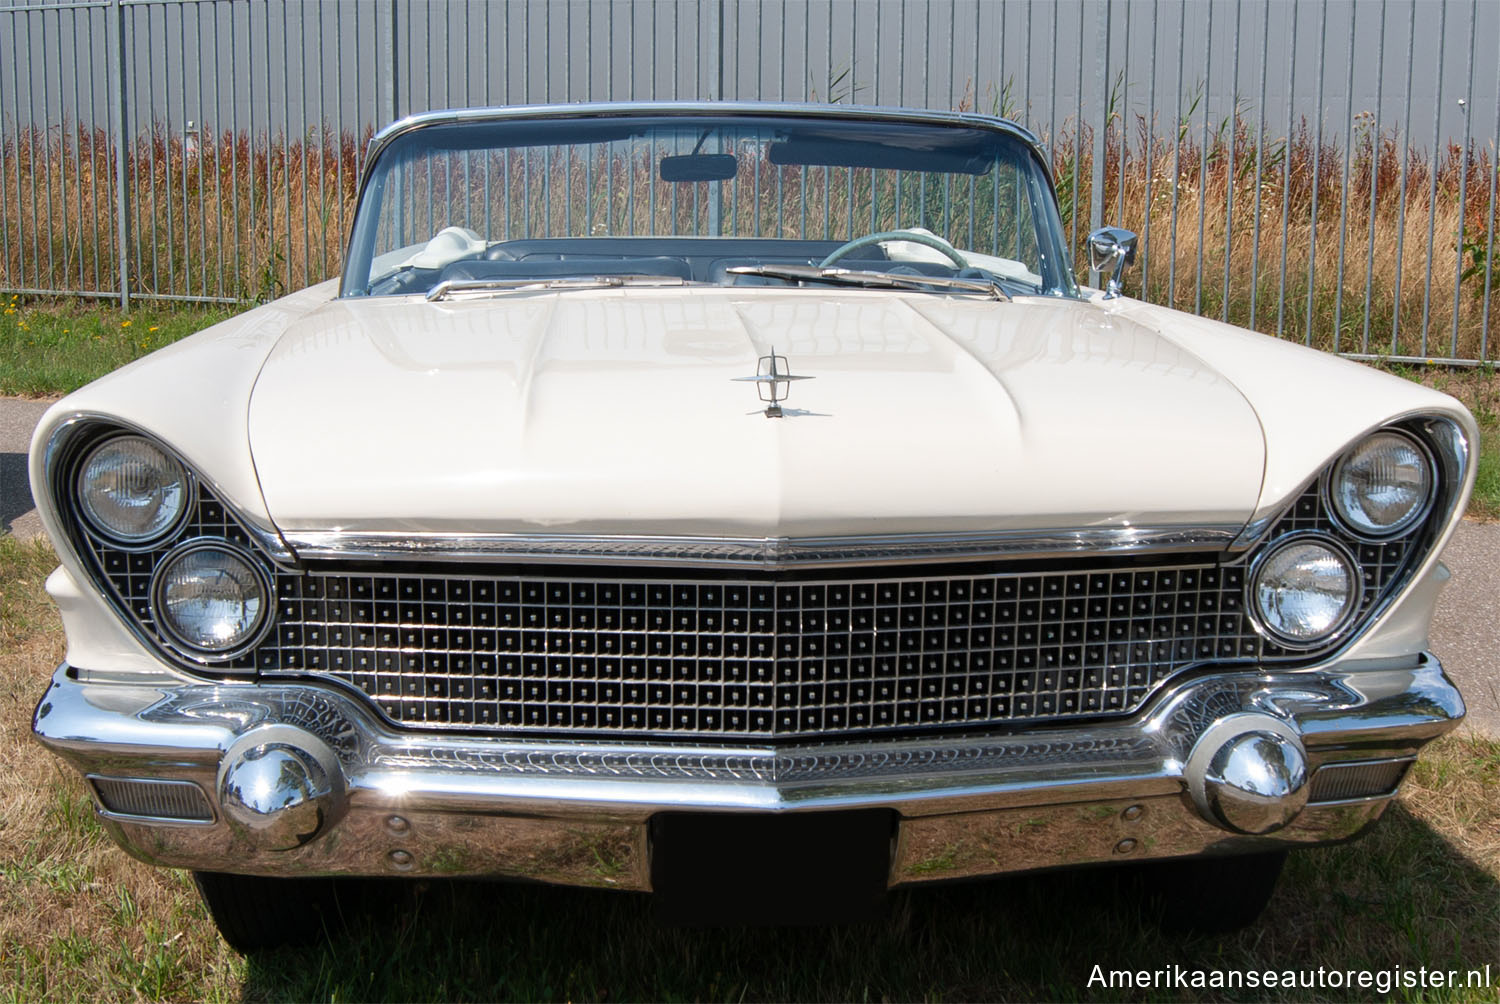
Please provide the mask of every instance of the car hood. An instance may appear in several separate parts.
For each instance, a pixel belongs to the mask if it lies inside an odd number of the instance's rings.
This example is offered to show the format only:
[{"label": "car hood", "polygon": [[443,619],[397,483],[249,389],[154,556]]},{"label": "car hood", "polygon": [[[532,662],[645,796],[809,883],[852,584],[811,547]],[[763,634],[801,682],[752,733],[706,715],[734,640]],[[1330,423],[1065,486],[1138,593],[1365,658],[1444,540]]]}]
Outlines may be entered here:
[{"label": "car hood", "polygon": [[[1108,527],[1225,526],[1244,523],[1256,505],[1264,467],[1264,437],[1255,413],[1232,383],[1199,358],[1144,326],[1085,302],[1026,297],[1010,302],[926,294],[682,288],[518,292],[459,301],[351,299],[331,301],[291,325],[270,354],[252,392],[249,415],[250,447],[268,511],[282,531],[603,534],[784,537]],[[773,347],[797,375],[783,418],[766,418],[750,377]]]}]

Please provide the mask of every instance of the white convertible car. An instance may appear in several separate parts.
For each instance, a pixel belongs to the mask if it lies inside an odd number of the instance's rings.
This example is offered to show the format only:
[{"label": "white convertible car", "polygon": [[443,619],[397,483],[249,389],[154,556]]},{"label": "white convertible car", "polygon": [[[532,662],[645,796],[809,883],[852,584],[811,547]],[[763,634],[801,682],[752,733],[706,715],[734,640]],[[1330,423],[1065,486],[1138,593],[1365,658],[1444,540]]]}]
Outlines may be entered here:
[{"label": "white convertible car", "polygon": [[1428,619],[1447,574],[1437,558],[1470,493],[1477,427],[1454,399],[1333,357],[1119,295],[1135,236],[1108,228],[1088,238],[1104,292],[1076,284],[1047,160],[1025,129],[985,116],[818,106],[677,104],[466,110],[419,115],[388,127],[373,142],[342,277],[238,316],[83,388],[52,407],[35,434],[30,478],[62,565],[49,581],[70,645],[35,713],[36,737],[85,776],[107,831],[136,858],[192,871],[223,934],[243,950],[315,934],[342,876],[489,876],[653,892],[670,912],[803,918],[865,909],[890,887],[1059,867],[1156,861],[1150,883],[1168,924],[1225,928],[1250,921],[1265,904],[1288,849],[1350,839],[1381,816],[1423,744],[1455,727],[1465,706],[1427,646]]}]

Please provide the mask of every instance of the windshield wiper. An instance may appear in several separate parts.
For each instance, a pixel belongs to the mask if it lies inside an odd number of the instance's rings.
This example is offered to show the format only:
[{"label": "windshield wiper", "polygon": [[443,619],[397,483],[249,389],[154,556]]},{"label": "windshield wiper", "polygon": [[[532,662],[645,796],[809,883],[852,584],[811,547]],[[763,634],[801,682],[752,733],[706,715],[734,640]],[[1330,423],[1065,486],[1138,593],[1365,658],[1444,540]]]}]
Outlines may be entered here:
[{"label": "windshield wiper", "polygon": [[971,292],[985,293],[1000,301],[1007,302],[1012,300],[997,280],[992,280],[920,275],[840,268],[783,264],[731,266],[725,270],[728,274],[751,275],[872,288],[915,289],[934,286]]},{"label": "windshield wiper", "polygon": [[432,287],[426,294],[427,301],[438,301],[450,296],[527,289],[554,289],[632,286],[685,286],[688,281],[676,276],[625,274],[553,278],[515,279],[444,280]]}]

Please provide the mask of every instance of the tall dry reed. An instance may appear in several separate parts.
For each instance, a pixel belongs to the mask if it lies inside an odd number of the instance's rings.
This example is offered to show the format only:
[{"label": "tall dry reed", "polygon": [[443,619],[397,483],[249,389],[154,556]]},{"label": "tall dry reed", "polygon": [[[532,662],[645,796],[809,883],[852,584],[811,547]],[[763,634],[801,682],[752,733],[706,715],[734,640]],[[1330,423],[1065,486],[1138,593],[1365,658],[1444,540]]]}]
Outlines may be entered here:
[{"label": "tall dry reed", "polygon": [[[1500,313],[1500,240],[1496,240],[1496,161],[1491,149],[1449,145],[1434,157],[1408,148],[1361,116],[1346,160],[1343,144],[1321,140],[1304,121],[1287,136],[1258,136],[1250,116],[1235,116],[1207,132],[1113,113],[1104,132],[1103,218],[1139,232],[1143,242],[1125,285],[1130,294],[1331,349],[1383,355],[1496,359],[1495,333]],[[160,127],[123,151],[130,181],[125,258],[133,294],[259,301],[338,274],[351,221],[365,136],[324,130],[300,137],[222,133],[183,137]],[[120,270],[115,167],[120,152],[103,131],[69,125],[9,132],[0,153],[0,287],[74,292],[118,290]],[[853,181],[784,172],[762,191],[782,200],[779,211],[756,202],[753,210],[769,235],[822,237],[826,217],[862,233]],[[1067,125],[1049,143],[1064,223],[1080,272],[1085,265],[1097,134]],[[590,220],[612,194],[642,183],[636,165],[609,178],[571,174],[548,194],[546,206]],[[681,221],[675,205],[655,209],[653,228]],[[752,212],[750,188],[729,207]],[[865,203],[893,196],[865,190]]]}]

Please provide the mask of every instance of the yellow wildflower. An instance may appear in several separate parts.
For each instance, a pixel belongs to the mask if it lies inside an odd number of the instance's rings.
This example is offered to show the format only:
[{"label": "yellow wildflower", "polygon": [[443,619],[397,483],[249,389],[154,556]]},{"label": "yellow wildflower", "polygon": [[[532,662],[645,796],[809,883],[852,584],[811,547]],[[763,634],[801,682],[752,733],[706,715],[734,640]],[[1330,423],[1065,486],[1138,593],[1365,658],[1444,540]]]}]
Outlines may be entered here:
[{"label": "yellow wildflower", "polygon": [[129,319],[121,322],[121,327],[126,328],[130,327],[132,323]]},{"label": "yellow wildflower", "polygon": [[155,332],[159,330],[159,326],[152,326],[148,328],[148,332]]}]

